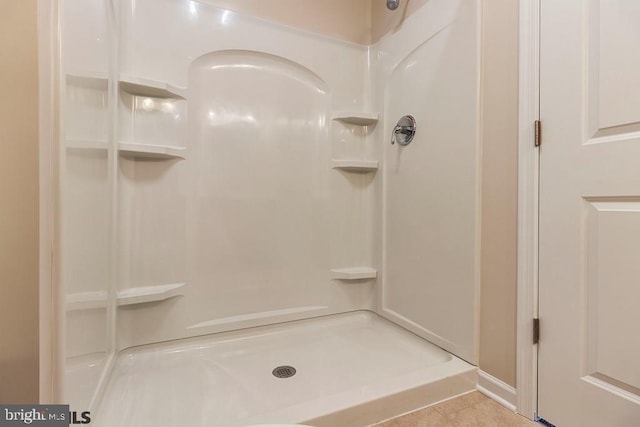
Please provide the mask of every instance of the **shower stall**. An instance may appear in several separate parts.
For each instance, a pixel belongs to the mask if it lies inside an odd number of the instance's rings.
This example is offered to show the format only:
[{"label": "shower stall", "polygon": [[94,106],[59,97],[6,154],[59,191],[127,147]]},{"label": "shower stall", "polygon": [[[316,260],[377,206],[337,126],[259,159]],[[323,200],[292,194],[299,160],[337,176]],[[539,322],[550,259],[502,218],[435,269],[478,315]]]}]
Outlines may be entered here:
[{"label": "shower stall", "polygon": [[[58,0],[52,10],[60,33],[57,72],[59,137],[54,161],[58,171],[54,276],[57,319],[54,396],[78,411],[90,410],[97,426],[241,426],[264,423],[305,423],[316,426],[368,425],[476,388],[479,262],[479,189],[480,15],[476,1],[429,0],[391,32],[369,46],[309,32],[228,9],[215,0]],[[395,128],[402,116],[413,116],[415,135],[408,145],[390,143],[410,126]]]}]

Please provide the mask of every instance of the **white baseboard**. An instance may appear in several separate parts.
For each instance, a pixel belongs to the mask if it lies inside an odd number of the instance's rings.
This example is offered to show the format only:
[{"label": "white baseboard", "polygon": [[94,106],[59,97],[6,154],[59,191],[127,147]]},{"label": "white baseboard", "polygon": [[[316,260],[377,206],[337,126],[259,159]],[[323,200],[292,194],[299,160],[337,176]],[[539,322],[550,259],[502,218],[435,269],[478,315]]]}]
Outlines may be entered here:
[{"label": "white baseboard", "polygon": [[499,403],[508,409],[515,412],[516,410],[516,389],[500,380],[481,370],[478,370],[478,380],[477,387],[478,391]]}]

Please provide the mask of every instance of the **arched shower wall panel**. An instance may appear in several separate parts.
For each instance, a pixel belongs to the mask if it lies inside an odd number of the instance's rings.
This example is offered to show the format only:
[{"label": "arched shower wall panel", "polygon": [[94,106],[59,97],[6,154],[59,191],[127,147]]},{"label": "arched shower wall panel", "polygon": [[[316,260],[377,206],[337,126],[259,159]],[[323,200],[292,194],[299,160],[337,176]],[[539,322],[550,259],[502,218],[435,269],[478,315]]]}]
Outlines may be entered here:
[{"label": "arched shower wall panel", "polygon": [[[184,100],[171,101],[186,122],[185,140],[173,144],[184,147],[183,160],[145,161],[121,157],[119,186],[121,291],[185,284],[165,294],[178,296],[158,301],[124,305],[117,311],[119,348],[321,315],[374,308],[376,273],[375,237],[376,169],[350,168],[354,161],[377,162],[377,149],[369,134],[377,119],[365,125],[331,119],[345,111],[360,113],[372,110],[363,106],[367,48],[301,32],[200,3],[165,0],[121,2],[121,73],[184,86]],[[161,132],[149,121],[135,120],[144,116],[145,97],[138,96],[127,107],[132,126],[120,130],[143,141],[148,134],[161,139],[176,132]],[[153,27],[156,37],[147,37]]]},{"label": "arched shower wall panel", "polygon": [[326,124],[330,106],[330,95],[327,84],[309,70],[284,58],[260,52],[231,50],[209,53],[195,60],[189,72],[190,102],[190,177],[189,218],[190,280],[199,291],[189,308],[201,314],[187,328],[194,331],[226,329],[236,322],[262,323],[287,314],[317,315],[329,311],[329,283],[325,283],[330,266],[330,217],[331,195],[329,183],[330,142]]}]

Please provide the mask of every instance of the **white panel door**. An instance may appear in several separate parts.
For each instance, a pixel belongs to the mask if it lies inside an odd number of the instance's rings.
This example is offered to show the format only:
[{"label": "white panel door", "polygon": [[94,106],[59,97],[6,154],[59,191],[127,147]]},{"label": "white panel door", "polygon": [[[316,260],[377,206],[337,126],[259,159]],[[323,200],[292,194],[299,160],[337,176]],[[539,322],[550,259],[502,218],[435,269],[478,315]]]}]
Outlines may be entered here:
[{"label": "white panel door", "polygon": [[539,415],[557,426],[640,427],[640,2],[636,0],[550,0],[541,2],[541,71],[540,113],[543,126],[540,165],[540,306],[541,340],[539,350]]}]

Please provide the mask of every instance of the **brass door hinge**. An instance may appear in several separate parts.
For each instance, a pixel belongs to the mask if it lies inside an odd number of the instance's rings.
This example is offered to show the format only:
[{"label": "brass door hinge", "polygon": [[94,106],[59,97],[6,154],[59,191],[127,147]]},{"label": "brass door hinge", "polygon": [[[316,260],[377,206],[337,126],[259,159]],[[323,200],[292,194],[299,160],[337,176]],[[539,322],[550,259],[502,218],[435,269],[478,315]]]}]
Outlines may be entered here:
[{"label": "brass door hinge", "polygon": [[538,148],[541,144],[541,121],[539,120],[535,120],[534,123],[534,146]]}]

